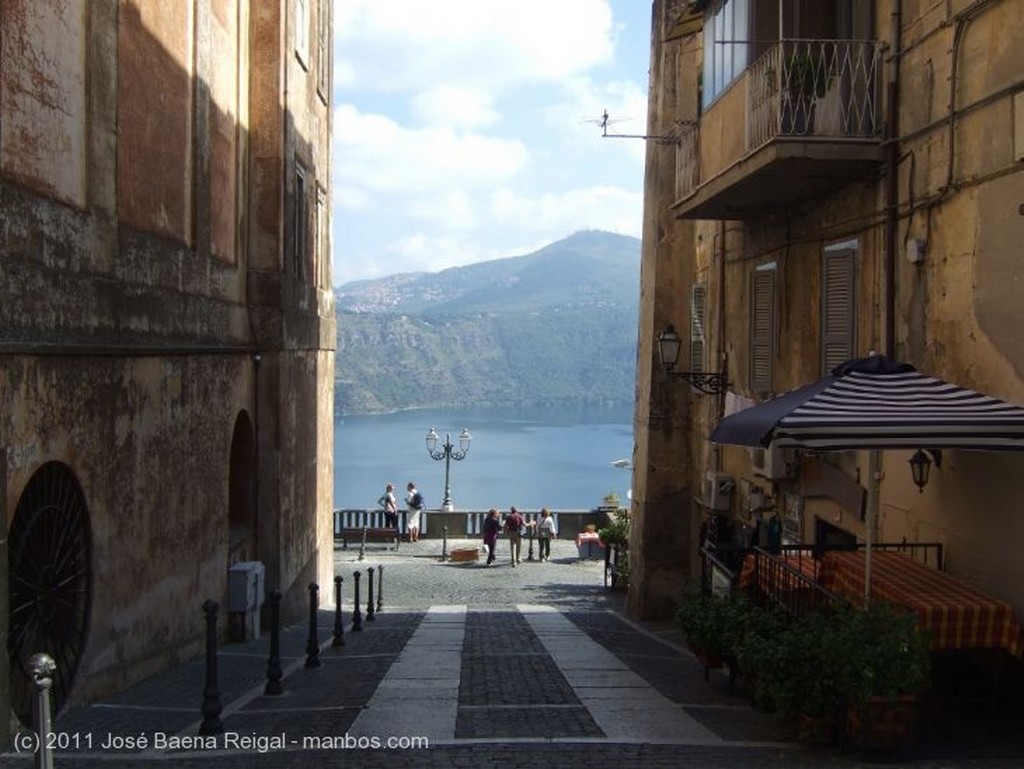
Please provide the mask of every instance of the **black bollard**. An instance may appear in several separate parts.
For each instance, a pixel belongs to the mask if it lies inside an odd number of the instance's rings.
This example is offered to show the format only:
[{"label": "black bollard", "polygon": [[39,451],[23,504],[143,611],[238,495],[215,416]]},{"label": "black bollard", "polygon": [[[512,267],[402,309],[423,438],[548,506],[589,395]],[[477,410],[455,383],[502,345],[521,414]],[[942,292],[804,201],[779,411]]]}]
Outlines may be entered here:
[{"label": "black bollard", "polygon": [[280,591],[274,590],[270,596],[270,649],[267,670],[267,681],[264,692],[266,695],[275,696],[283,693],[281,660],[280,659],[280,605],[282,598]]},{"label": "black bollard", "polygon": [[534,518],[532,525],[528,526],[528,561],[534,561],[534,534],[536,527],[536,518]]},{"label": "black bollard", "polygon": [[332,646],[336,647],[345,645],[343,626],[342,612],[343,578],[340,576],[335,576],[335,595],[336,603],[335,618],[333,632]]},{"label": "black bollard", "polygon": [[360,605],[360,585],[361,573],[356,570],[353,575],[355,581],[354,590],[354,608],[352,616],[352,631],[362,631],[362,615]]},{"label": "black bollard", "polygon": [[378,566],[378,580],[377,603],[376,609],[379,614],[383,607],[383,592],[382,588],[383,566]]},{"label": "black bollard", "polygon": [[310,668],[319,667],[321,664],[319,657],[319,644],[317,630],[318,592],[319,589],[317,583],[310,583],[308,588],[309,592],[310,613],[309,614],[309,635],[306,648],[307,656],[305,662],[305,667]]},{"label": "black bollard", "polygon": [[366,618],[369,622],[375,620],[374,587],[374,567],[368,567],[367,572],[368,576],[367,589],[368,597],[366,614]]},{"label": "black bollard", "polygon": [[201,710],[203,717],[199,730],[200,735],[212,735],[224,733],[224,727],[219,717],[222,709],[218,682],[217,651],[217,614],[219,607],[218,602],[208,599],[201,605],[205,615],[206,627],[206,679]]}]

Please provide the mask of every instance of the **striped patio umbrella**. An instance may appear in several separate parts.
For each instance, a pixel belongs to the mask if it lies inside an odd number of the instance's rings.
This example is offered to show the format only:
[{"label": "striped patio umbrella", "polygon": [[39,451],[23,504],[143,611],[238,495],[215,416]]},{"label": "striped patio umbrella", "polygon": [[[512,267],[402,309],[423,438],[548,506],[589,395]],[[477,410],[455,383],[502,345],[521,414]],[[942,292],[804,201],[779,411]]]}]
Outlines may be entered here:
[{"label": "striped patio umbrella", "polygon": [[822,379],[722,419],[710,437],[711,442],[756,446],[774,446],[819,451],[836,451],[862,449],[916,448],[1002,450],[1024,450],[1024,407],[955,385],[916,371],[912,366],[877,355],[846,362]]},{"label": "striped patio umbrella", "polygon": [[[941,448],[984,450],[1024,450],[1024,408],[917,372],[912,366],[877,355],[843,363],[825,378],[721,419],[710,437],[711,442],[752,446],[774,446],[822,451]],[[871,580],[871,539],[878,500],[871,494],[866,512],[865,603],[869,601]]]}]

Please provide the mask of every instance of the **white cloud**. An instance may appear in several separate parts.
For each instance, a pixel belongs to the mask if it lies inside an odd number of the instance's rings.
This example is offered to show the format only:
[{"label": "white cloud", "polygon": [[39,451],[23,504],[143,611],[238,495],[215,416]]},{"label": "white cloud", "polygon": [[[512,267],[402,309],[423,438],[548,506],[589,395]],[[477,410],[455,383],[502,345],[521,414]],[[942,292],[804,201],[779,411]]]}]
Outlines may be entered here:
[{"label": "white cloud", "polygon": [[610,186],[599,186],[558,193],[546,193],[536,197],[527,197],[508,189],[495,191],[491,200],[492,215],[498,225],[530,231],[555,233],[585,229],[601,229],[636,236],[640,235],[642,228],[642,194],[641,190],[632,191]]},{"label": "white cloud", "polygon": [[483,188],[513,177],[527,164],[529,152],[520,140],[485,136],[441,126],[419,129],[405,127],[382,115],[365,115],[349,104],[336,109],[334,123],[334,154],[336,183],[362,187],[368,190],[406,194],[436,189],[440,186],[462,185],[472,188]]},{"label": "white cloud", "polygon": [[[355,72],[360,87],[372,89],[418,89],[447,78],[454,68],[465,82],[484,83],[492,87],[533,80],[559,80],[611,59],[613,48],[612,12],[606,0],[435,0],[427,5],[420,0],[349,0],[336,20],[337,60]],[[364,55],[369,51],[385,51],[386,55]]]},{"label": "white cloud", "polygon": [[643,162],[646,142],[640,139],[602,139],[600,126],[584,119],[598,119],[605,108],[613,118],[633,118],[612,127],[622,133],[643,134],[646,112],[650,4],[631,0],[409,0],[346,0],[336,3],[333,157],[334,262],[336,283],[415,270],[433,270],[529,252],[581,229],[602,229],[638,236],[641,231]]},{"label": "white cloud", "polygon": [[421,124],[472,127],[484,126],[495,122],[498,116],[494,108],[494,98],[491,94],[479,88],[453,85],[440,85],[416,94],[412,102],[413,114]]}]

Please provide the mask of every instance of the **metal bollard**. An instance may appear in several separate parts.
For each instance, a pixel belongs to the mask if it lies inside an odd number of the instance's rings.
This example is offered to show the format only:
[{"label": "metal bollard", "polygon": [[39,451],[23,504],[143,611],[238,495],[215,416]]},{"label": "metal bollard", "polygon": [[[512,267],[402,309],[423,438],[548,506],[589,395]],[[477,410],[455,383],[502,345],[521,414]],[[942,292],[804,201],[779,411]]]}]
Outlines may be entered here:
[{"label": "metal bollard", "polygon": [[443,540],[442,553],[440,559],[441,563],[447,561],[447,539],[448,527],[446,523],[443,527]]},{"label": "metal bollard", "polygon": [[220,734],[224,732],[224,728],[219,716],[222,709],[218,680],[217,639],[217,613],[219,609],[218,602],[208,599],[201,605],[205,614],[206,628],[206,679],[201,710],[203,717],[199,730],[200,735],[209,735]]},{"label": "metal bollard", "polygon": [[280,604],[283,596],[280,591],[274,590],[270,596],[270,648],[267,669],[267,681],[264,691],[266,695],[275,696],[283,693],[283,687],[281,680],[283,675],[280,656]]},{"label": "metal bollard", "polygon": [[368,577],[367,587],[368,597],[366,613],[366,618],[369,622],[375,620],[374,589],[374,567],[368,567],[367,571]]},{"label": "metal bollard", "polygon": [[335,577],[335,597],[336,603],[335,618],[333,632],[332,647],[345,646],[342,613],[343,579],[340,575]]},{"label": "metal bollard", "polygon": [[362,631],[362,615],[360,605],[360,585],[361,573],[356,570],[353,575],[355,581],[354,592],[354,608],[352,616],[352,631]]},{"label": "metal bollard", "polygon": [[365,557],[366,538],[367,534],[367,529],[364,524],[362,531],[362,536],[359,554],[358,557],[358,561],[363,561]]},{"label": "metal bollard", "polygon": [[53,769],[51,710],[49,693],[52,685],[52,677],[56,670],[56,664],[50,656],[44,653],[37,653],[29,659],[28,666],[35,684],[36,696],[34,703],[33,721],[37,731],[37,742],[34,769]]},{"label": "metal bollard", "polygon": [[533,525],[528,526],[528,561],[534,561],[534,534],[536,526],[536,518],[534,518]]},{"label": "metal bollard", "polygon": [[379,614],[383,607],[383,591],[382,587],[383,571],[383,566],[378,566],[378,581],[377,604],[376,609]]},{"label": "metal bollard", "polygon": [[309,611],[309,633],[306,650],[307,654],[304,667],[308,668],[320,667],[321,663],[319,657],[319,644],[317,630],[318,592],[319,589],[317,583],[310,583],[308,587],[310,608]]}]

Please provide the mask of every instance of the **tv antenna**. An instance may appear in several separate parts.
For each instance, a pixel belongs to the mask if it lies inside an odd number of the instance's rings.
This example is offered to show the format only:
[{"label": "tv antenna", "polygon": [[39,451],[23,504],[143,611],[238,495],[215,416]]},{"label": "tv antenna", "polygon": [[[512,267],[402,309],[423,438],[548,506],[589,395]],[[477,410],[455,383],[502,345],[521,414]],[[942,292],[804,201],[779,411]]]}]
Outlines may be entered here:
[{"label": "tv antenna", "polygon": [[617,138],[650,140],[660,144],[667,144],[680,145],[683,128],[694,125],[696,121],[682,120],[673,121],[673,129],[666,135],[653,135],[625,134],[614,132],[609,132],[609,127],[613,124],[619,122],[624,119],[611,119],[608,113],[606,109],[599,119],[590,121],[601,126],[603,138]]}]

